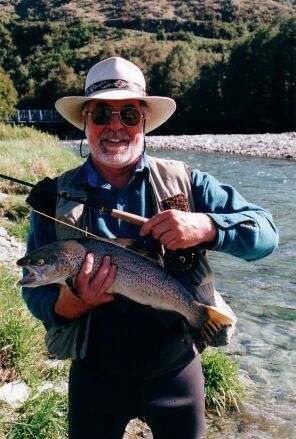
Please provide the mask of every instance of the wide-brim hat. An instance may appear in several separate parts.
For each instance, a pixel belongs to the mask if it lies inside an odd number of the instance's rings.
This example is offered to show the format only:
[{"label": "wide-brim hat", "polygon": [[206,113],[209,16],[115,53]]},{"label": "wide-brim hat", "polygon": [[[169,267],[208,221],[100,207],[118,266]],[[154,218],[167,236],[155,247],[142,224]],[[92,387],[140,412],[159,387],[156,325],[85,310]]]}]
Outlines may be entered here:
[{"label": "wide-brim hat", "polygon": [[168,97],[154,96],[148,96],[146,93],[146,84],[144,76],[141,70],[134,64],[120,57],[111,57],[96,64],[90,69],[87,75],[85,85],[85,96],[69,96],[59,99],[55,104],[56,109],[65,119],[78,128],[84,130],[84,125],[82,117],[82,111],[87,101],[94,100],[109,100],[136,99],[146,103],[149,112],[149,116],[145,124],[145,132],[149,132],[163,124],[174,112],[176,108],[176,104],[174,100]]}]

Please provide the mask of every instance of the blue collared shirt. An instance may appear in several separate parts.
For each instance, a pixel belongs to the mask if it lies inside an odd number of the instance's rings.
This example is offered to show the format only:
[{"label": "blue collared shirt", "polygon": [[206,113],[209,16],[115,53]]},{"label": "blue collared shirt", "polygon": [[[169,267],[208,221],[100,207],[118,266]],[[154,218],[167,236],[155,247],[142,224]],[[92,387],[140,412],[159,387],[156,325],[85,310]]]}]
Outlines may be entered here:
[{"label": "blue collared shirt", "polygon": [[[208,249],[231,254],[249,261],[263,258],[274,251],[278,243],[278,234],[270,213],[260,207],[248,202],[231,186],[221,184],[212,176],[195,168],[192,172],[192,194],[197,211],[209,214],[217,226],[218,233],[214,243],[200,245],[200,249]],[[90,201],[106,207],[126,211],[149,218],[154,214],[149,182],[149,165],[145,153],[139,160],[129,181],[122,190],[118,190],[102,179],[93,166],[90,158],[78,169],[75,178],[75,183],[88,186]],[[54,305],[59,295],[59,287],[53,284],[41,287],[23,289],[23,297],[33,315],[47,324],[59,324],[61,320],[54,312]],[[139,227],[108,215],[100,213],[97,209],[92,209],[92,233],[102,237],[112,238],[116,237],[127,238],[139,238]],[[30,229],[27,241],[27,254],[33,250],[56,240],[55,227],[54,222],[32,212]]]}]

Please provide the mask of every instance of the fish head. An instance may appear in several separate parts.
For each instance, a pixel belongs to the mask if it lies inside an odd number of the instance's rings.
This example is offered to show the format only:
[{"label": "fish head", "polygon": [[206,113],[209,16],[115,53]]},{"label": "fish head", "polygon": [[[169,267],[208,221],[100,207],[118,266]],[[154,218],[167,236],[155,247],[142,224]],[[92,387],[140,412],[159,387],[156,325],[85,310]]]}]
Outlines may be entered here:
[{"label": "fish head", "polygon": [[71,254],[57,242],[48,245],[36,250],[21,258],[17,261],[17,265],[23,268],[24,274],[23,278],[18,281],[18,285],[28,287],[35,287],[53,283],[64,283],[65,279],[73,274],[73,268],[71,260]]}]

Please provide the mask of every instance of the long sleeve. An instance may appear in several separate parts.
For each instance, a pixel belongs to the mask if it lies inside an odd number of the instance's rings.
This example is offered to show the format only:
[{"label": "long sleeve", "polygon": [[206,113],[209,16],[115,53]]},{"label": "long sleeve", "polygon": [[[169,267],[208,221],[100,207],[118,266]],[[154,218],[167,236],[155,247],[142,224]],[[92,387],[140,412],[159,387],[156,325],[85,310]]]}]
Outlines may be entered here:
[{"label": "long sleeve", "polygon": [[271,214],[264,209],[254,204],[250,203],[243,197],[232,187],[228,185],[221,184],[213,177],[206,173],[201,172],[197,170],[193,170],[192,175],[193,185],[193,196],[196,208],[196,211],[207,213],[216,224],[218,232],[215,242],[208,248],[212,250],[223,252],[248,260],[254,260],[262,258],[272,253],[276,248],[278,244],[278,233]]}]

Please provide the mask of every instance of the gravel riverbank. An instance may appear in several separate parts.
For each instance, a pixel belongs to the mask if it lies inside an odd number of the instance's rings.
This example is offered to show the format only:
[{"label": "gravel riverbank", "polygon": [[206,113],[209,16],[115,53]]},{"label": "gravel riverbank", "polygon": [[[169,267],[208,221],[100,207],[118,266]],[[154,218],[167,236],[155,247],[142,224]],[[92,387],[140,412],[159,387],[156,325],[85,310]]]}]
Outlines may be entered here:
[{"label": "gravel riverbank", "polygon": [[25,255],[25,244],[18,241],[12,236],[9,235],[5,227],[0,227],[0,267],[1,265],[10,270],[17,272],[22,272],[16,265],[16,260]]},{"label": "gravel riverbank", "polygon": [[241,155],[263,157],[287,159],[296,159],[296,132],[286,132],[288,133],[272,134],[268,133],[262,134],[235,134],[213,135],[209,134],[197,135],[161,136],[146,136],[146,140],[147,148],[151,150],[169,149],[172,150],[183,150],[213,153],[237,154]]}]

